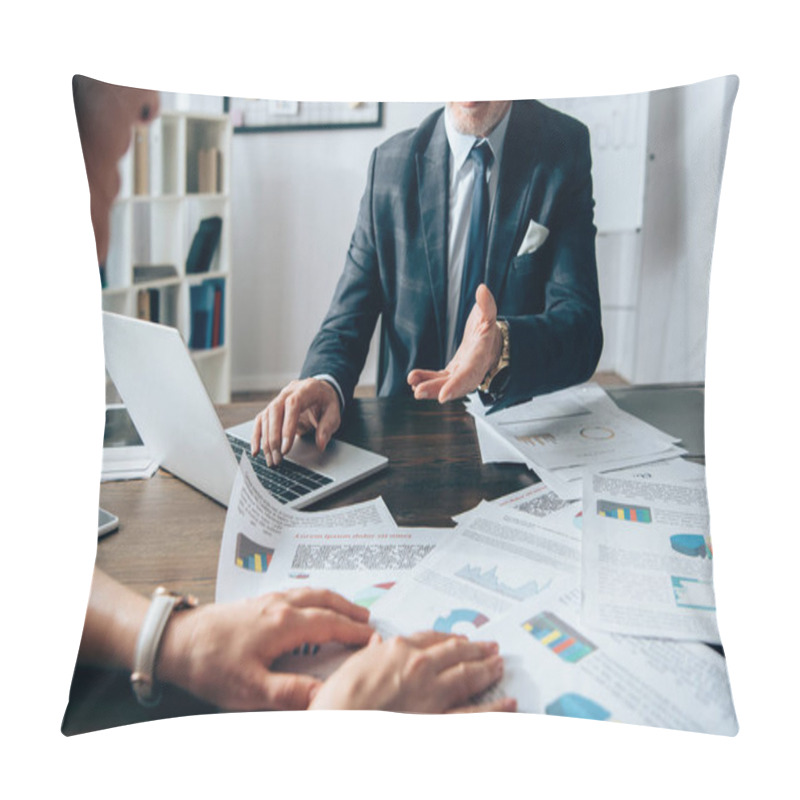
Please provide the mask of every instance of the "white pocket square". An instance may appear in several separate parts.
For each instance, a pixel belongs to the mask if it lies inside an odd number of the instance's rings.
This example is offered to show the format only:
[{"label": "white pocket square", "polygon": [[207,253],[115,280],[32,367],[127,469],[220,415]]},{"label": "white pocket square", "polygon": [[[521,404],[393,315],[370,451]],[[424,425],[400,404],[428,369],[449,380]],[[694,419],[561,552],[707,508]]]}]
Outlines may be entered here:
[{"label": "white pocket square", "polygon": [[539,248],[546,240],[549,232],[547,228],[531,220],[521,245],[517,254],[519,256],[524,254],[533,252]]}]

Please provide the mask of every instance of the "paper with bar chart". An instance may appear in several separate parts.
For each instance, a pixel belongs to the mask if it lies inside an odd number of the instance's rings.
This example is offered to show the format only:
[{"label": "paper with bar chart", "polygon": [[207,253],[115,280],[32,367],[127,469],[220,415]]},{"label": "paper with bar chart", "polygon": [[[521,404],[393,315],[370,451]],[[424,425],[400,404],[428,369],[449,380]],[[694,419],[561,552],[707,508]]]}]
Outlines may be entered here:
[{"label": "paper with bar chart", "polygon": [[[231,495],[220,549],[216,599],[221,602],[256,596],[265,592],[304,587],[331,589],[359,605],[370,608],[449,536],[450,530],[419,528],[399,528],[381,499],[323,512],[309,512],[287,509],[272,498],[256,478],[248,461],[243,458]],[[286,672],[304,672],[323,679],[332,673],[351,652],[347,647],[332,643],[316,648],[302,648],[279,659],[274,668]]]},{"label": "paper with bar chart", "polygon": [[641,636],[651,636],[719,643],[712,575],[713,554],[710,537],[705,481],[656,481],[606,473],[585,480],[582,567],[584,597],[582,618],[585,623],[603,630]]},{"label": "paper with bar chart", "polygon": [[[232,490],[221,543],[217,574],[216,601],[225,602],[255,596],[278,587],[287,574],[286,560],[298,535],[327,538],[332,542],[337,534],[365,543],[381,536],[389,536],[397,531],[396,523],[381,499],[329,511],[315,512],[299,511],[282,506],[263,487],[256,477],[247,459],[242,459]],[[362,583],[378,577],[362,573],[359,579]],[[305,570],[301,565],[296,571],[300,574]],[[380,580],[388,580],[381,573]]]},{"label": "paper with bar chart", "polygon": [[483,625],[500,617],[515,605],[554,589],[565,575],[577,576],[580,568],[580,545],[575,539],[549,529],[525,513],[484,503],[463,519],[448,539],[394,588],[372,605],[372,621],[383,635],[406,634],[430,628],[481,639]]},{"label": "paper with bar chart", "polygon": [[639,724],[734,736],[738,727],[733,705],[725,658],[710,648],[698,643],[612,634],[588,628],[582,621],[580,613],[580,588],[577,581],[557,594],[540,595],[515,607],[500,620],[488,623],[481,629],[484,636],[499,643],[505,664],[504,676],[494,693],[515,697],[520,711],[595,720]]}]

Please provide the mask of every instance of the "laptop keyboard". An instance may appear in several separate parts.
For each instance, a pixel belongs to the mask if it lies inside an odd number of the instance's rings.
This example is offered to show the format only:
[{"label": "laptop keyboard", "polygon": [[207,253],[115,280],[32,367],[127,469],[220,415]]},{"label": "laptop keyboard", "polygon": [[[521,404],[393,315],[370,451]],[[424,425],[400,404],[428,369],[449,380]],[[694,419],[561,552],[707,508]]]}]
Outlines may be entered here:
[{"label": "laptop keyboard", "polygon": [[276,467],[267,467],[263,452],[259,452],[255,458],[251,455],[249,444],[226,433],[238,462],[243,454],[245,454],[263,486],[280,502],[285,504],[332,482],[332,478],[285,459]]}]

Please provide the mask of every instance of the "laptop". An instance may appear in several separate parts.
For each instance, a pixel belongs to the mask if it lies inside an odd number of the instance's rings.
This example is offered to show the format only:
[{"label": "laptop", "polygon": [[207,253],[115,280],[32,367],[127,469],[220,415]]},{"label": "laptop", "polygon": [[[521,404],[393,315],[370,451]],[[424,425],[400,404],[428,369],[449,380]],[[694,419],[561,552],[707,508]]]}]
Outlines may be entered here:
[{"label": "laptop", "polygon": [[261,451],[255,459],[249,453],[254,420],[224,430],[185,344],[175,328],[103,311],[104,346],[106,370],[114,383],[148,452],[166,470],[223,505],[227,505],[242,453],[248,458],[263,485],[284,505],[296,508],[304,507],[384,468],[389,460],[385,457],[335,439],[331,440],[323,453],[307,437],[297,438],[291,450],[278,467],[268,468]]}]

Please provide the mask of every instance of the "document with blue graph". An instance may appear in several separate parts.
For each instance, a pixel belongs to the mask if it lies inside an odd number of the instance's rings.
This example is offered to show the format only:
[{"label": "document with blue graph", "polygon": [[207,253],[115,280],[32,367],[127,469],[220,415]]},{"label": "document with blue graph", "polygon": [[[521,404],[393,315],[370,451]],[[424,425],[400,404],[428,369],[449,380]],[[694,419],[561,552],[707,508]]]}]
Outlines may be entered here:
[{"label": "document with blue graph", "polygon": [[582,621],[604,631],[635,635],[690,640],[719,644],[712,570],[713,558],[705,483],[694,481],[652,481],[607,473],[586,477],[584,484],[582,567],[583,604]]},{"label": "document with blue graph", "polygon": [[731,736],[738,731],[725,657],[701,643],[607,633],[587,626],[580,616],[581,590],[576,581],[571,587],[535,597],[481,630],[487,638],[500,642],[505,664],[503,679],[493,693],[517,698],[519,711],[590,720],[628,723]]}]

